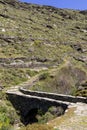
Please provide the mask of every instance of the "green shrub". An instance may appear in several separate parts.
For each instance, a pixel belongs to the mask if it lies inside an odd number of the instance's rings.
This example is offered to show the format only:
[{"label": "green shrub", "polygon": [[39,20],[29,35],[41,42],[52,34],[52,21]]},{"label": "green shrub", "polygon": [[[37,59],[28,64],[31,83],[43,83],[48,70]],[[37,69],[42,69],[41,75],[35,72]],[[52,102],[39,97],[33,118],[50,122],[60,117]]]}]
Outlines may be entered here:
[{"label": "green shrub", "polygon": [[44,73],[40,75],[39,80],[44,80],[48,78],[49,77],[49,73],[48,72],[44,72]]},{"label": "green shrub", "polygon": [[4,129],[8,130],[10,130],[5,128],[8,128],[12,125],[16,123],[14,122],[19,122],[19,118],[16,113],[15,111],[9,103],[4,100],[0,103],[1,107],[0,105],[0,130]]},{"label": "green shrub", "polygon": [[36,75],[38,72],[37,71],[27,70],[26,69],[26,73],[30,76],[31,76],[31,77]]},{"label": "green shrub", "polygon": [[0,130],[10,130],[10,126],[2,125],[2,128],[1,126]]},{"label": "green shrub", "polygon": [[6,114],[2,112],[1,114],[0,112],[0,130],[7,130],[9,129],[5,129],[9,127],[9,121],[10,123],[9,119]]},{"label": "green shrub", "polygon": [[38,122],[41,123],[47,123],[48,121],[53,119],[54,118],[54,114],[53,116],[50,112],[46,112],[44,115],[39,118]]}]

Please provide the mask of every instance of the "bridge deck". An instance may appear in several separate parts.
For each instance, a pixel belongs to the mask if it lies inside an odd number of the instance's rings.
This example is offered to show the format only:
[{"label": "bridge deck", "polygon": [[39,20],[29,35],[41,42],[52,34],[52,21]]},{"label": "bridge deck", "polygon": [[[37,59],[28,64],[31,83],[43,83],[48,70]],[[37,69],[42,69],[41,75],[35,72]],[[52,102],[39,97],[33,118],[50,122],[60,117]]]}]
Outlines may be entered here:
[{"label": "bridge deck", "polygon": [[57,94],[53,93],[41,92],[35,91],[27,90],[21,87],[17,86],[13,88],[12,88],[6,92],[8,96],[9,94],[12,95],[17,95],[22,96],[26,98],[30,98],[35,99],[35,98],[41,100],[47,100],[51,102],[56,102],[61,104],[65,104],[69,105],[74,103],[79,102],[87,103],[87,98],[83,97],[77,97],[69,95]]},{"label": "bridge deck", "polygon": [[14,88],[14,92],[13,90],[7,91],[7,95],[13,95],[22,96],[26,98],[27,98],[31,99],[29,98],[34,99],[43,100],[53,102],[60,104],[66,104],[67,105],[74,104],[67,101],[63,101],[50,98],[45,97],[35,96],[27,94],[22,93],[22,92],[15,89]]}]

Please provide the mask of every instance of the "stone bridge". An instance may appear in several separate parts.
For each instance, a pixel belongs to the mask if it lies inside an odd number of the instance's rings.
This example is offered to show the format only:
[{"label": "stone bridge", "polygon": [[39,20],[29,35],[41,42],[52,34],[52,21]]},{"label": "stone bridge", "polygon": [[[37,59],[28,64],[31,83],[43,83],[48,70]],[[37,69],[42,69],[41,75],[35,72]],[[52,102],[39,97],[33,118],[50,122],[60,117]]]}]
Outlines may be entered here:
[{"label": "stone bridge", "polygon": [[[48,110],[51,106],[60,107],[61,107],[62,110],[63,108],[63,114],[65,111],[68,107],[68,106],[77,102],[80,102],[87,103],[87,99],[83,97],[76,97],[68,95],[57,94],[44,92],[33,91],[27,90],[23,88],[18,88],[20,89],[14,89],[7,91],[7,93],[8,97],[7,95],[8,100],[10,100],[14,107],[21,116],[21,120],[25,125],[29,123],[30,121],[29,117],[31,114],[35,114],[33,115],[34,117],[38,110],[40,110],[44,112],[44,113],[48,111]],[[61,113],[58,114],[61,115]],[[36,121],[36,119],[33,120]]]}]

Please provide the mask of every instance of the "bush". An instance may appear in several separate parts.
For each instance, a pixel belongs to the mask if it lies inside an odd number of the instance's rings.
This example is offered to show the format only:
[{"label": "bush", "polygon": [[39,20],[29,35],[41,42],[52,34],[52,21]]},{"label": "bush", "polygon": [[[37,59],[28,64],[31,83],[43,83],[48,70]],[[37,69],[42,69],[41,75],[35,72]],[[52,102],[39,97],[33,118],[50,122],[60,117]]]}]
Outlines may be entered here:
[{"label": "bush", "polygon": [[54,106],[50,107],[48,111],[53,115],[56,117],[62,115],[64,112],[63,108],[61,106],[57,107]]},{"label": "bush", "polygon": [[0,130],[9,130],[9,126],[10,128],[12,124],[13,125],[17,122],[19,122],[19,119],[14,109],[10,107],[13,107],[8,103],[10,102],[6,102],[4,99],[0,104],[1,105],[0,108]]},{"label": "bush", "polygon": [[9,119],[5,113],[0,113],[0,130],[10,130],[8,129],[9,127]]},{"label": "bush", "polygon": [[49,73],[48,72],[44,72],[46,73],[41,74],[39,78],[39,80],[44,80],[49,77]]},{"label": "bush", "polygon": [[54,115],[53,115],[49,112],[47,112],[42,116],[38,119],[39,124],[40,123],[46,123],[50,120],[54,119]]},{"label": "bush", "polygon": [[10,126],[7,126],[3,125],[0,129],[1,130],[10,130]]}]

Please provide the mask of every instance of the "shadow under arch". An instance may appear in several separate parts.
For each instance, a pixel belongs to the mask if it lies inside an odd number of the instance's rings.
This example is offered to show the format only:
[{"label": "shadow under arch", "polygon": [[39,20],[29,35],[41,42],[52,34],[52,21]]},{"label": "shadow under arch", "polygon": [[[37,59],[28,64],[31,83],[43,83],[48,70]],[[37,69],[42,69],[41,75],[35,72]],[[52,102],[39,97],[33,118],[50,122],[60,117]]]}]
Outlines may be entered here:
[{"label": "shadow under arch", "polygon": [[26,124],[31,124],[39,121],[38,120],[36,117],[36,116],[38,113],[38,108],[34,108],[30,110],[24,118],[24,120],[22,120],[23,124],[28,125]]},{"label": "shadow under arch", "polygon": [[28,113],[23,117],[21,118],[21,122],[25,125],[32,124],[38,122],[38,120],[37,115],[41,116],[45,114],[48,110],[49,109],[45,110],[44,110],[40,108],[37,107],[35,108],[30,109]]}]

